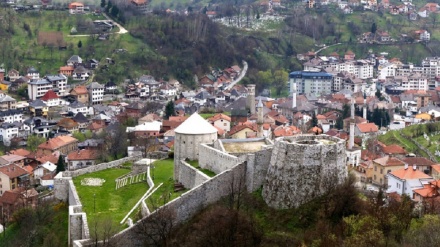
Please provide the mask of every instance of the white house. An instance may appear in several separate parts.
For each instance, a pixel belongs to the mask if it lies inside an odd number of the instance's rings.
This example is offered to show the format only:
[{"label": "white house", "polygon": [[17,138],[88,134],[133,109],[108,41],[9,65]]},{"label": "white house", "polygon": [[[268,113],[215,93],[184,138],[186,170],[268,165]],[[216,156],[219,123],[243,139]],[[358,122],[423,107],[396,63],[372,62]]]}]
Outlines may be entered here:
[{"label": "white house", "polygon": [[31,67],[29,68],[28,68],[26,76],[30,79],[32,80],[36,80],[40,79],[40,74],[37,69],[33,68],[35,67]]},{"label": "white house", "polygon": [[89,101],[93,104],[101,104],[103,101],[104,93],[105,89],[104,85],[102,85],[96,82],[92,82],[91,84],[87,86],[87,87],[89,94]]},{"label": "white house", "polygon": [[18,132],[19,128],[15,125],[10,123],[2,123],[0,126],[0,135],[1,141],[5,144],[3,145],[9,146],[11,142],[11,139],[18,136]]},{"label": "white house", "polygon": [[23,122],[23,112],[20,110],[7,110],[9,111],[4,111],[0,112],[0,121],[7,123],[22,122]]},{"label": "white house", "polygon": [[177,89],[174,87],[168,84],[165,84],[161,86],[160,85],[160,89],[161,93],[162,93],[166,96],[176,96],[177,94]]},{"label": "white house", "polygon": [[388,173],[387,177],[388,179],[388,188],[387,193],[395,192],[400,195],[407,194],[412,200],[414,197],[414,190],[423,188],[425,184],[427,184],[435,179],[421,171],[417,170],[417,166],[409,167],[405,164],[405,168],[401,169]]},{"label": "white house", "polygon": [[228,116],[224,114],[219,113],[208,119],[208,121],[216,127],[221,129],[225,131],[225,132],[229,132],[231,127],[231,118]]},{"label": "white house", "polygon": [[42,97],[45,93],[53,88],[53,86],[52,82],[51,82],[46,79],[41,79],[37,80],[33,80],[28,83],[28,95],[30,100],[35,100],[38,98]]},{"label": "white house", "polygon": [[88,107],[84,104],[80,102],[76,101],[68,105],[68,111],[73,113],[75,115],[80,112],[85,116],[87,116],[89,112]]},{"label": "white house", "polygon": [[48,81],[52,83],[52,90],[59,96],[64,96],[67,94],[67,90],[66,89],[68,81],[68,77],[62,74],[57,74],[59,75],[49,75],[45,77]]},{"label": "white house", "polygon": [[34,170],[34,179],[37,180],[44,176],[44,175],[52,173],[56,170],[56,165],[52,163],[49,161],[47,161],[47,162],[37,166]]}]

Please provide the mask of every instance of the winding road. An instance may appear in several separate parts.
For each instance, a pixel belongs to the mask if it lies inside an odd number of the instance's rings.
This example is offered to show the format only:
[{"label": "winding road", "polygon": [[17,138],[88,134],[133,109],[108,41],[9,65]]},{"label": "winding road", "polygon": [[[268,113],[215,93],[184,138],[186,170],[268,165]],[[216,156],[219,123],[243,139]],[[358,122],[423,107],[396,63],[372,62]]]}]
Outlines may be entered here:
[{"label": "winding road", "polygon": [[231,88],[237,83],[241,80],[242,80],[244,76],[245,76],[248,69],[248,65],[246,61],[243,60],[243,69],[240,74],[238,78],[233,81],[226,87],[225,88],[224,90],[230,89]]}]

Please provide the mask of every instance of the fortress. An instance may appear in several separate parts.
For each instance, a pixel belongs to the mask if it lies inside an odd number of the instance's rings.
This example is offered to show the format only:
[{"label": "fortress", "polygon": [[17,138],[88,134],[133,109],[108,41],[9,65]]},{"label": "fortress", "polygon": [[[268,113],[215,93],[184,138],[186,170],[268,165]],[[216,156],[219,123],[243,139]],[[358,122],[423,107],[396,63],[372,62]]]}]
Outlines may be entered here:
[{"label": "fortress", "polygon": [[[347,176],[345,140],[325,135],[300,135],[276,139],[274,142],[264,138],[242,139],[217,139],[217,130],[198,114],[195,113],[175,129],[174,180],[190,190],[151,213],[147,210],[142,210],[143,218],[126,229],[114,236],[113,240],[128,246],[144,246],[146,241],[139,232],[147,228],[165,212],[173,217],[173,225],[185,222],[204,208],[224,197],[234,192],[246,190],[250,192],[263,188],[262,197],[271,208],[282,209],[297,207],[311,200],[344,181]],[[82,230],[70,225],[70,229],[83,233],[76,236],[69,235],[73,246],[88,246],[87,234]],[[207,169],[215,173],[215,177],[211,177],[187,163],[190,160],[197,163],[200,168]],[[63,186],[55,187],[55,195],[61,194],[68,195],[70,191],[68,183]]]}]

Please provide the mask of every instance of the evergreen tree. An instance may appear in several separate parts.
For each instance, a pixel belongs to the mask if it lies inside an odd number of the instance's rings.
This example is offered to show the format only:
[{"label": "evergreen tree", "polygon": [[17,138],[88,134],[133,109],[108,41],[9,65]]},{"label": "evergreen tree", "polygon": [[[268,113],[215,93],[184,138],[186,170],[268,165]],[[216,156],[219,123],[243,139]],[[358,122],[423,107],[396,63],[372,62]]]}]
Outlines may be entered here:
[{"label": "evergreen tree", "polygon": [[336,121],[335,126],[336,129],[343,129],[343,119],[341,115]]},{"label": "evergreen tree", "polygon": [[318,125],[318,121],[315,113],[313,111],[311,122],[311,127],[314,127]]},{"label": "evergreen tree", "polygon": [[59,158],[57,163],[56,172],[57,173],[64,171],[65,171],[65,167],[64,160],[62,156],[63,155],[59,155]]},{"label": "evergreen tree", "polygon": [[377,29],[377,24],[375,23],[373,23],[371,29],[371,33],[374,34],[376,33]]},{"label": "evergreen tree", "polygon": [[118,18],[119,11],[118,7],[116,5],[112,7],[111,11],[111,15],[116,18],[117,16]]},{"label": "evergreen tree", "polygon": [[382,96],[381,92],[378,88],[375,94],[376,97],[380,100]]},{"label": "evergreen tree", "polygon": [[101,0],[101,6],[100,4],[101,8],[103,8],[107,5],[106,4],[105,0]]},{"label": "evergreen tree", "polygon": [[173,101],[169,101],[166,106],[165,109],[165,118],[168,119],[169,119],[170,116],[174,116],[175,114],[174,102]]},{"label": "evergreen tree", "polygon": [[80,40],[77,45],[78,48],[81,48],[82,46],[82,41]]}]

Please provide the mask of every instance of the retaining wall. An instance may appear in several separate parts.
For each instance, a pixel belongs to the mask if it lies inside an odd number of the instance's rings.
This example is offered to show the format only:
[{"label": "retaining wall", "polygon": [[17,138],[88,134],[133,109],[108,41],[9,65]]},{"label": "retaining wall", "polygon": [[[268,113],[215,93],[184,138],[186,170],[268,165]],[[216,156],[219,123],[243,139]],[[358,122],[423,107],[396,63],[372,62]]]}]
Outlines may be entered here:
[{"label": "retaining wall", "polygon": [[226,170],[230,169],[236,165],[240,162],[239,158],[216,149],[206,144],[199,144],[199,158],[198,162],[200,167],[212,171],[217,174],[218,174]]},{"label": "retaining wall", "polygon": [[179,176],[178,181],[182,183],[183,186],[188,189],[191,189],[197,186],[210,179],[210,177],[205,174],[192,166],[183,160],[181,160],[180,163]]},{"label": "retaining wall", "polygon": [[63,177],[74,177],[90,173],[116,167],[123,164],[125,162],[138,160],[142,158],[142,156],[135,156],[131,157],[127,157],[117,160],[105,163],[102,163],[84,168],[73,171],[64,171],[63,173]]},{"label": "retaining wall", "polygon": [[154,222],[159,217],[163,217],[165,211],[167,215],[172,215],[173,219],[173,224],[179,224],[184,222],[189,219],[201,210],[207,206],[230,194],[234,190],[245,189],[246,163],[244,162],[234,167],[219,174],[180,196],[160,208],[147,217],[143,218],[134,225],[115,235],[113,240],[119,243],[124,243],[125,246],[148,246],[148,240],[143,233],[144,229],[148,229],[150,222]]}]

